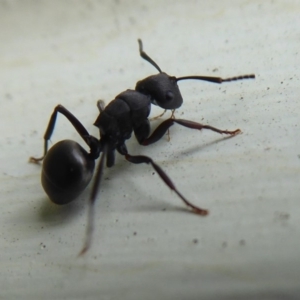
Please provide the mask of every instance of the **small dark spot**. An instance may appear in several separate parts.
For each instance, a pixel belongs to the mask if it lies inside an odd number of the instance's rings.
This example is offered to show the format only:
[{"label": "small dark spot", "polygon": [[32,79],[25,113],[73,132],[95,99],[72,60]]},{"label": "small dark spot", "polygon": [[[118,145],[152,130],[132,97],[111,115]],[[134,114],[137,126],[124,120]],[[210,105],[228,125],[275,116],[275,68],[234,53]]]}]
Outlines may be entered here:
[{"label": "small dark spot", "polygon": [[31,136],[33,136],[37,134],[38,132],[36,130],[32,130],[34,131],[31,131]]},{"label": "small dark spot", "polygon": [[267,87],[267,90],[271,89],[269,88],[271,87]]},{"label": "small dark spot", "polygon": [[45,249],[46,247],[46,245],[42,243],[40,243],[40,247],[41,249]]},{"label": "small dark spot", "polygon": [[213,72],[217,72],[218,70],[218,68],[215,68],[211,71]]},{"label": "small dark spot", "polygon": [[196,237],[194,240],[193,238],[193,243],[196,244],[198,244],[199,241]]},{"label": "small dark spot", "polygon": [[276,221],[285,221],[289,219],[290,218],[290,214],[289,213],[281,212],[275,212],[274,217]]},{"label": "small dark spot", "polygon": [[155,175],[155,172],[152,172],[152,175]]},{"label": "small dark spot", "polygon": [[136,236],[137,234],[137,232],[133,232],[133,235]]},{"label": "small dark spot", "polygon": [[7,94],[6,92],[5,97],[7,100],[12,100],[12,95],[8,93]]},{"label": "small dark spot", "polygon": [[227,246],[227,242],[224,241],[222,244],[222,248],[226,248]]},{"label": "small dark spot", "polygon": [[246,244],[245,239],[244,241],[243,239],[239,241],[239,245],[242,246],[244,246]]},{"label": "small dark spot", "polygon": [[129,22],[131,25],[135,25],[136,23],[136,19],[133,17],[129,17]]}]

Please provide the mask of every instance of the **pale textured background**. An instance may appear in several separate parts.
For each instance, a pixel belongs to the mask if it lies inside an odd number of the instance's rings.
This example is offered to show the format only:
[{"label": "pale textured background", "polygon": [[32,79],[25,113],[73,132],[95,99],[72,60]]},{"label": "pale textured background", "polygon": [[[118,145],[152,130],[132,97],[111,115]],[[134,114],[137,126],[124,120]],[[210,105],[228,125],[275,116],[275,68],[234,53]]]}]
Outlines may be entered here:
[{"label": "pale textured background", "polygon": [[[0,5],[0,100],[1,148],[0,185],[1,193],[0,232],[0,299],[295,299],[300,293],[300,204],[300,140],[299,127],[300,89],[299,74],[300,24],[300,1],[295,1],[79,1],[2,1]],[[27,163],[29,156],[42,154],[42,137],[54,106],[60,102],[73,112],[94,135],[98,133],[92,124],[97,116],[96,100],[100,98],[109,101],[126,88],[134,88],[136,81],[157,72],[154,68],[139,57],[137,40],[143,38],[145,50],[169,74],[179,76],[194,74],[230,76],[255,72],[256,80],[215,85],[210,83],[189,81],[179,83],[185,101],[176,116],[227,129],[242,128],[243,134],[227,140],[212,132],[198,132],[175,126],[171,129],[171,142],[164,139],[151,147],[140,147],[134,139],[127,143],[131,153],[149,155],[163,167],[186,197],[197,204],[210,210],[210,215],[202,218],[186,212],[184,205],[160,180],[150,167],[131,165],[120,156],[114,169],[106,170],[96,209],[96,229],[92,248],[83,259],[76,256],[82,245],[85,230],[88,189],[76,203],[63,207],[57,207],[48,201],[40,184],[40,167]],[[67,138],[81,141],[73,128],[60,116],[52,142]],[[154,108],[153,115],[162,111]]]}]

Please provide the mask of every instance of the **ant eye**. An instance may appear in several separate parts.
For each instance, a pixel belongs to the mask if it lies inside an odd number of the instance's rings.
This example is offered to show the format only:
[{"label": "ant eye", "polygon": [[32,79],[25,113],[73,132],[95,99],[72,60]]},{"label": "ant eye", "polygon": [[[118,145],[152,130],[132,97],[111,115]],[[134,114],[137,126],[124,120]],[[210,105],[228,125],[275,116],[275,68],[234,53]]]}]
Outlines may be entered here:
[{"label": "ant eye", "polygon": [[173,100],[174,96],[173,92],[169,91],[168,91],[165,96],[166,100],[169,101]]}]

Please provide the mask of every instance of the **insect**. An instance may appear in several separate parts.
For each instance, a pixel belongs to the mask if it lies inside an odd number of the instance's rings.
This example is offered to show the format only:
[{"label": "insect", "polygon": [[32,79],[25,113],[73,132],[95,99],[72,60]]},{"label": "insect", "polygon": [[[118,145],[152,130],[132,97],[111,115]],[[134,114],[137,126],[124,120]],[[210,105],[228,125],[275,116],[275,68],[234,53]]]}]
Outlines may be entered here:
[{"label": "insect", "polygon": [[[41,180],[43,188],[53,202],[61,205],[69,203],[79,196],[92,179],[95,167],[95,160],[100,157],[89,199],[88,219],[84,244],[80,254],[84,254],[90,247],[94,225],[94,207],[102,177],[104,166],[111,167],[115,164],[115,151],[122,155],[126,160],[134,164],[150,164],[166,185],[177,194],[180,199],[197,214],[204,216],[208,214],[207,210],[194,205],[183,196],[162,168],[149,157],[141,155],[132,155],[128,152],[125,142],[134,133],[139,144],[145,146],[155,143],[162,138],[172,125],[177,124],[188,128],[200,130],[207,129],[223,134],[233,136],[240,133],[239,129],[231,131],[221,129],[187,120],[174,118],[174,111],[182,105],[183,101],[177,82],[190,79],[201,80],[216,83],[254,78],[256,75],[245,75],[223,79],[218,77],[202,76],[195,76],[175,77],[162,72],[159,66],[144,52],[142,41],[138,39],[140,56],[157,69],[159,73],[138,81],[134,90],[129,89],[121,93],[105,107],[103,101],[98,101],[97,106],[99,110],[99,115],[93,125],[99,128],[100,138],[93,137],[75,116],[67,109],[61,105],[56,106],[50,118],[44,137],[44,152],[42,157],[38,158],[31,157],[30,162],[36,163],[43,161]],[[67,118],[89,148],[89,153],[76,142],[69,140],[64,140],[57,143],[48,150],[48,143],[53,133],[58,113]],[[150,134],[150,127],[149,116],[152,103],[166,110],[172,110],[172,116],[164,121]]]}]

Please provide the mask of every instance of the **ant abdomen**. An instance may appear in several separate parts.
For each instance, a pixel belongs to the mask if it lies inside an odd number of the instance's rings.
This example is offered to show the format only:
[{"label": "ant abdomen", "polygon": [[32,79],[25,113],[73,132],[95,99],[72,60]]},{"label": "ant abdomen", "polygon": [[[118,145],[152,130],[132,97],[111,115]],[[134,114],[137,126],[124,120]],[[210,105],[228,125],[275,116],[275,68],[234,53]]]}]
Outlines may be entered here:
[{"label": "ant abdomen", "polygon": [[43,187],[52,202],[62,205],[70,202],[77,198],[87,186],[91,180],[94,171],[95,161],[89,157],[89,153],[77,143],[70,140],[64,140],[55,144],[47,153],[43,162],[43,169],[41,179]]}]

